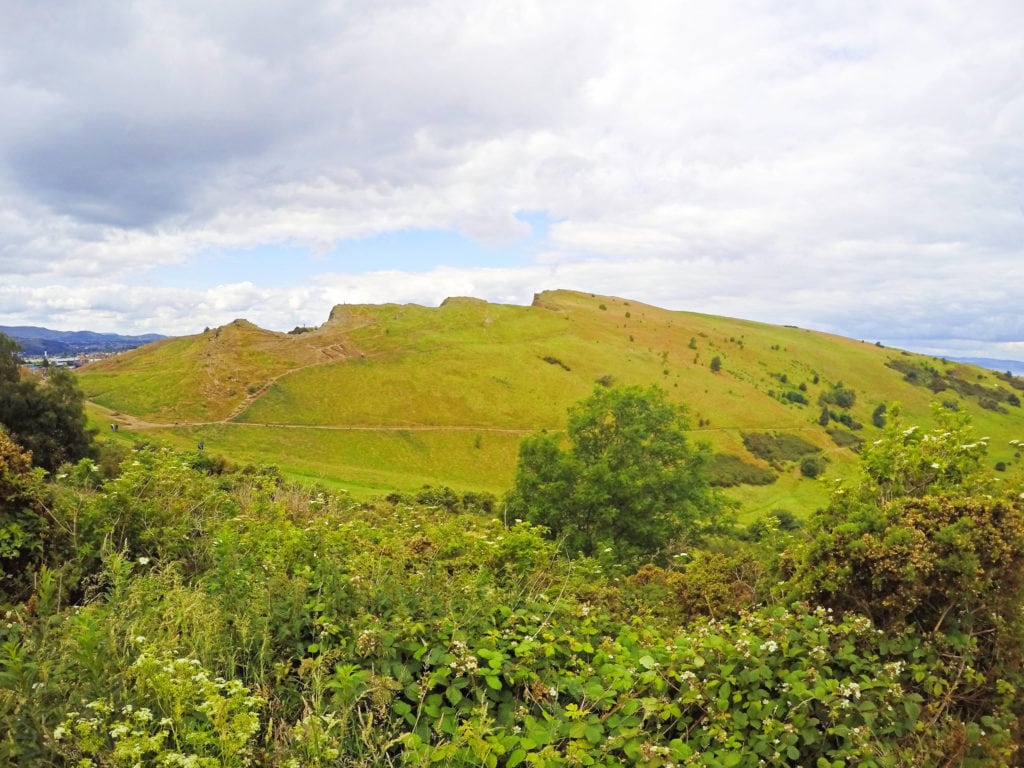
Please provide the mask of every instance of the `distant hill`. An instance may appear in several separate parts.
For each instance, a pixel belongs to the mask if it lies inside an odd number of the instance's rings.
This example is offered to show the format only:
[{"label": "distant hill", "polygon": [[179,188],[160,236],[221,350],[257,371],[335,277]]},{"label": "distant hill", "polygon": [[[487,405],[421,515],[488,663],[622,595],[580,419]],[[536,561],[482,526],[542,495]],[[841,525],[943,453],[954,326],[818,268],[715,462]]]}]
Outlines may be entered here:
[{"label": "distant hill", "polygon": [[[347,488],[356,495],[415,490],[426,484],[500,493],[510,486],[521,438],[537,429],[564,430],[567,408],[602,385],[657,384],[689,409],[693,439],[712,443],[720,485],[752,515],[783,509],[804,513],[826,503],[836,481],[857,471],[857,446],[879,437],[880,407],[899,401],[910,423],[934,426],[931,405],[938,400],[970,412],[978,434],[990,437],[990,459],[1008,475],[1022,470],[1019,441],[1024,441],[1024,379],[971,366],[809,330],[665,309],[619,298],[567,291],[538,293],[531,306],[500,305],[469,298],[450,298],[441,305],[336,305],[324,325],[278,334],[241,320],[192,336],[167,339],[79,369],[83,389],[95,405],[94,418],[120,422],[119,440],[145,438],[193,449],[202,439],[206,451],[246,463],[277,465],[287,474]],[[825,465],[819,479],[804,478],[801,458],[813,454]]]},{"label": "distant hill", "polygon": [[166,338],[166,336],[154,334],[132,336],[84,331],[58,331],[36,326],[0,326],[0,332],[12,338],[21,345],[23,355],[31,357],[46,354],[52,356],[60,356],[120,351],[131,349]]},{"label": "distant hill", "polygon": [[955,361],[975,365],[994,371],[1009,372],[1017,376],[1024,376],[1024,361],[986,358],[950,358]]}]

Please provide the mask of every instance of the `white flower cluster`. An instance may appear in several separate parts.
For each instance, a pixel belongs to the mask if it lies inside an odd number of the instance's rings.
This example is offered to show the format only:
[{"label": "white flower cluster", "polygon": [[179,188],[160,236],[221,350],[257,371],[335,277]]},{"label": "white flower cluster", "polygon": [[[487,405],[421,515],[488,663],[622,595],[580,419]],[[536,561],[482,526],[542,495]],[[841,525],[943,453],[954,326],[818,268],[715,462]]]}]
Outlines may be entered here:
[{"label": "white flower cluster", "polygon": [[466,643],[460,640],[456,640],[452,642],[451,651],[456,658],[449,663],[449,667],[455,672],[460,675],[465,675],[474,673],[478,667],[478,658],[470,652]]}]

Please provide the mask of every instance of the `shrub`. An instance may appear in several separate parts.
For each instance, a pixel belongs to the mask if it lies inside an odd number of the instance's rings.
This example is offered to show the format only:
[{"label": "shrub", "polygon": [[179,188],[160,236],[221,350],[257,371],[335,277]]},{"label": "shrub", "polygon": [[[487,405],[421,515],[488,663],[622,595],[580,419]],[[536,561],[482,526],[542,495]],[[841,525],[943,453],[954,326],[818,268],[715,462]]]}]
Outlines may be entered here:
[{"label": "shrub", "polygon": [[548,355],[541,358],[541,359],[549,364],[558,366],[567,371],[571,371],[571,368],[559,359],[556,357]]},{"label": "shrub", "polygon": [[263,700],[253,694],[239,681],[214,677],[205,670],[199,660],[143,652],[130,669],[132,693],[128,702],[103,699],[88,702],[83,708],[87,712],[71,712],[60,726],[54,728],[53,737],[61,754],[91,766],[93,757],[102,765],[214,765],[225,768],[240,768],[251,765]]},{"label": "shrub", "polygon": [[30,455],[24,451],[0,428],[0,605],[9,605],[29,598],[33,575],[42,560],[45,537],[51,522],[44,516],[47,505],[47,492],[43,484],[43,471],[32,468]]},{"label": "shrub", "polygon": [[822,458],[815,456],[808,456],[801,461],[800,470],[802,475],[810,479],[815,479],[823,473],[826,464]]},{"label": "shrub", "polygon": [[846,429],[838,428],[834,428],[826,430],[836,445],[840,447],[850,448],[853,452],[859,452],[863,446],[864,440]]},{"label": "shrub", "polygon": [[885,427],[887,421],[885,413],[886,414],[887,407],[885,403],[879,403],[873,411],[872,414],[872,424],[876,427],[881,429]]},{"label": "shrub", "polygon": [[798,461],[807,455],[820,452],[819,448],[796,434],[789,432],[770,433],[742,433],[742,440],[748,451],[755,456],[773,464],[789,461]]},{"label": "shrub", "polygon": [[840,382],[820,394],[819,399],[820,404],[833,404],[840,408],[848,409],[853,406],[856,400],[856,394],[854,390],[843,386],[842,382]]},{"label": "shrub", "polygon": [[767,485],[776,481],[777,475],[769,469],[745,461],[740,457],[730,454],[719,454],[713,456],[708,466],[707,471],[710,485],[720,487],[730,487],[743,484],[750,485]]},{"label": "shrub", "polygon": [[808,399],[803,393],[798,390],[789,390],[784,392],[782,396],[783,400],[793,403],[800,404],[808,404]]}]

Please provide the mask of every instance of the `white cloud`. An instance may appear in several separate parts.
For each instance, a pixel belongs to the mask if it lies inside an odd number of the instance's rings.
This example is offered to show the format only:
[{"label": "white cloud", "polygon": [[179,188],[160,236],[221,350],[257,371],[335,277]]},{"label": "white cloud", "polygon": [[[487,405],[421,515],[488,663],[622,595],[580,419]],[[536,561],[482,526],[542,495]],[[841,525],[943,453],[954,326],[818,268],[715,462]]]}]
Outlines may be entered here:
[{"label": "white cloud", "polygon": [[[535,289],[575,287],[683,308],[817,327],[864,338],[953,338],[1000,343],[1024,338],[1018,311],[1019,245],[1024,235],[1024,7],[1012,0],[986,0],[970,7],[919,0],[851,6],[797,4],[768,0],[708,4],[595,2],[479,4],[470,0],[360,4],[210,3],[140,1],[78,8],[16,3],[0,31],[0,97],[9,107],[0,132],[0,321],[177,333],[243,316],[276,329],[320,322],[337,301],[436,301],[457,293],[526,303]],[[488,246],[516,244],[528,231],[517,212],[544,210],[555,224],[514,267],[443,268],[443,262],[404,273],[383,262],[379,272],[353,274],[329,257],[335,242],[405,230],[452,230]],[[331,273],[305,283],[209,272],[209,254],[275,244],[308,247]],[[155,266],[192,265],[191,287],[152,285]],[[282,276],[295,265],[283,256]]]}]

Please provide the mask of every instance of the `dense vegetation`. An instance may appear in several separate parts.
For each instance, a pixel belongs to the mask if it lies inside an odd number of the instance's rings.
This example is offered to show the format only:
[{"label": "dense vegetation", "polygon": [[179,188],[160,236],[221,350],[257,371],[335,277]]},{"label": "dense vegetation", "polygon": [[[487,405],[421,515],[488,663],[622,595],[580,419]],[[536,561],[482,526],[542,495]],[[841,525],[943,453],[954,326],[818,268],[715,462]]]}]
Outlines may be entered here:
[{"label": "dense vegetation", "polygon": [[84,397],[76,379],[70,371],[55,367],[47,368],[41,378],[22,374],[19,356],[19,345],[4,334],[0,334],[0,426],[7,430],[13,439],[30,452],[33,463],[52,472],[64,462],[73,462],[91,454],[93,436],[88,429],[83,407]]},{"label": "dense vegetation", "polygon": [[[893,408],[883,437],[863,450],[861,479],[837,488],[831,503],[801,528],[767,516],[746,532],[684,525],[670,528],[655,561],[640,565],[632,548],[625,563],[579,555],[571,536],[513,517],[492,499],[435,488],[367,503],[289,483],[268,466],[225,473],[209,457],[138,445],[117,468],[83,459],[44,483],[18,444],[0,437],[0,503],[5,521],[19,519],[23,556],[0,592],[0,764],[83,766],[572,765],[832,766],[1011,765],[1019,763],[1024,659],[1024,500],[1021,487],[1003,488],[985,470],[986,441],[972,438],[964,414],[940,410],[938,429],[914,428]],[[592,416],[629,403],[640,424],[662,406],[656,393],[626,389],[599,394],[576,409],[571,447],[552,446],[583,461],[588,429],[609,422]],[[578,490],[583,480],[643,481],[572,462],[565,474]],[[643,439],[625,447],[639,463],[650,462]],[[608,461],[619,455],[603,435],[599,455]],[[685,466],[702,449],[677,444]]]}]

